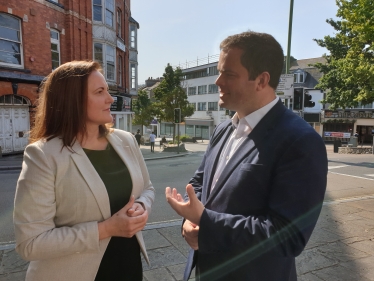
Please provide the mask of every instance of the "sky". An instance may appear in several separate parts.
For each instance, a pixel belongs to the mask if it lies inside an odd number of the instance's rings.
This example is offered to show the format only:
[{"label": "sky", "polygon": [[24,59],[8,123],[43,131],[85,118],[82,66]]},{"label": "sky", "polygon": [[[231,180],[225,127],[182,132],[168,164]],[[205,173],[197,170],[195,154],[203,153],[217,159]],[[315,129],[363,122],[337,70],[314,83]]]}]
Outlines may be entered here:
[{"label": "sky", "polygon": [[[286,56],[287,52],[288,30],[289,22],[290,0],[183,0],[132,0],[131,5],[131,15],[140,25],[138,32],[138,85],[144,84],[149,77],[161,77],[168,62],[173,66],[183,65],[187,62],[219,54],[219,45],[221,41],[230,35],[250,30],[258,32],[265,32],[271,34],[281,45]],[[335,0],[315,0],[311,1],[299,0],[294,0],[291,51],[291,55],[297,59],[303,59],[319,57],[328,52],[327,49],[318,46],[312,39],[322,39],[327,35],[334,35],[334,30],[325,20],[331,18],[336,19],[337,6]]]}]

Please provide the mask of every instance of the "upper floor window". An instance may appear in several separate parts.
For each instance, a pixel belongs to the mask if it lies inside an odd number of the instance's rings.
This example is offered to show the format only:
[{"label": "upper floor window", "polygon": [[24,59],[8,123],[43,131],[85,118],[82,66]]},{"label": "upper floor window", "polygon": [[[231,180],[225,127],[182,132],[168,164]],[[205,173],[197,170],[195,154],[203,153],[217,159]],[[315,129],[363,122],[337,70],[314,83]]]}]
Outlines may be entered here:
[{"label": "upper floor window", "polygon": [[106,75],[108,80],[115,80],[115,50],[112,46],[108,45],[106,45]]},{"label": "upper floor window", "polygon": [[100,63],[100,64],[103,68],[105,75],[108,80],[114,81],[115,79],[115,49],[113,46],[101,43],[94,43],[94,60]]},{"label": "upper floor window", "polygon": [[135,25],[131,24],[130,27],[130,47],[132,48],[136,48],[136,29]]},{"label": "upper floor window", "polygon": [[188,89],[188,93],[189,97],[191,95],[196,95],[196,87],[189,87]]},{"label": "upper floor window", "polygon": [[103,44],[99,43],[94,43],[94,60],[100,63],[100,64],[103,68]]},{"label": "upper floor window", "polygon": [[114,13],[114,7],[113,0],[106,0],[105,7],[106,8],[105,15],[105,23],[110,26],[113,27],[114,27],[114,21],[113,23]]},{"label": "upper floor window", "polygon": [[218,111],[218,103],[216,102],[208,102],[208,111]]},{"label": "upper floor window", "polygon": [[131,87],[132,89],[136,89],[136,66],[135,64],[131,64]]},{"label": "upper floor window", "polygon": [[304,83],[305,81],[305,76],[304,72],[297,72],[299,73],[294,73],[294,83]]},{"label": "upper floor window", "polygon": [[201,85],[203,86],[198,86],[198,95],[206,94],[207,92],[207,85]]},{"label": "upper floor window", "polygon": [[60,48],[59,33],[56,31],[51,29],[50,31],[51,45],[51,52],[52,66],[52,70],[56,69],[60,64]]},{"label": "upper floor window", "polygon": [[122,86],[122,57],[120,56],[118,56],[118,63],[117,67],[118,71],[118,84],[121,88]]},{"label": "upper floor window", "polygon": [[208,92],[211,93],[218,93],[218,86],[215,84],[210,84],[208,88]]},{"label": "upper floor window", "polygon": [[93,0],[93,20],[98,21],[102,21],[102,0]]},{"label": "upper floor window", "polygon": [[122,13],[120,9],[118,9],[117,12],[117,35],[122,38]]},{"label": "upper floor window", "polygon": [[213,67],[209,67],[208,72],[209,70],[209,74],[210,76],[214,75],[218,75],[218,71],[217,66],[211,66]]},{"label": "upper floor window", "polygon": [[0,13],[0,64],[7,66],[16,67],[23,67],[22,55],[22,51],[21,24],[20,20],[10,15],[4,13]]},{"label": "upper floor window", "polygon": [[206,102],[199,102],[198,105],[198,109],[196,110],[201,111],[206,111]]}]

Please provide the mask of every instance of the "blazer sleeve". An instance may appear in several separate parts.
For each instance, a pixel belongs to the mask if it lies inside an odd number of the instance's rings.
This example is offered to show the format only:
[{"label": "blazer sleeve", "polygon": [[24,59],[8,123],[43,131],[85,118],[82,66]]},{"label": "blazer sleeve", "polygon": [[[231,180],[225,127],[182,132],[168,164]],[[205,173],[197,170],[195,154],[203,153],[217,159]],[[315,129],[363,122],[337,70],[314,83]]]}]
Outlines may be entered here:
[{"label": "blazer sleeve", "polygon": [[72,254],[77,254],[85,252],[99,252],[99,235],[97,221],[85,222],[68,227],[56,227],[54,220],[56,214],[55,175],[41,147],[36,143],[30,145],[25,149],[22,169],[17,184],[14,207],[14,222],[16,242],[16,250],[24,260],[38,260],[54,258]]},{"label": "blazer sleeve", "polygon": [[272,179],[269,188],[268,209],[261,214],[254,215],[228,214],[205,209],[201,218],[198,242],[200,253],[216,253],[230,251],[240,251],[244,249],[255,256],[270,250],[277,256],[298,256],[304,248],[314,228],[321,210],[327,182],[327,158],[325,146],[317,133],[303,136],[296,140],[288,147],[275,165]]}]

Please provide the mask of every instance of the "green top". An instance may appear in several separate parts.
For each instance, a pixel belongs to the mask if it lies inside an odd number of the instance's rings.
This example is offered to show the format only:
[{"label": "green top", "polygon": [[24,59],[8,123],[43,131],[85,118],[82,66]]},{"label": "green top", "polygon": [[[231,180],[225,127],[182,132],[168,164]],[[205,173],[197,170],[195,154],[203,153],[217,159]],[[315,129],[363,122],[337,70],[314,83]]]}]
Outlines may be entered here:
[{"label": "green top", "polygon": [[110,142],[105,150],[95,150],[83,149],[86,154],[94,167],[101,178],[107,190],[109,198],[111,210],[112,215],[117,212],[126,205],[130,198],[132,190],[132,180],[127,167],[110,144]]},{"label": "green top", "polygon": [[[95,150],[83,149],[89,159],[105,185],[109,197],[111,213],[113,215],[125,206],[128,202],[130,198],[132,190],[132,180],[127,167],[110,144],[110,142],[105,150]],[[109,280],[114,281],[121,280],[142,280],[142,268],[140,254],[140,247],[135,235],[132,238],[112,237],[105,252],[95,279],[95,281],[105,281]]]}]

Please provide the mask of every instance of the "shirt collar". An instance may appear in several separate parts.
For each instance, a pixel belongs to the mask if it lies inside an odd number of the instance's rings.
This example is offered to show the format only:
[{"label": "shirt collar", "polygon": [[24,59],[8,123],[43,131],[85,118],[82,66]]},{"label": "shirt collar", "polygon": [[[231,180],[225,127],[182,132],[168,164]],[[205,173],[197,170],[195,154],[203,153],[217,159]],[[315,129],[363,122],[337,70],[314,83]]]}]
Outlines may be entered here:
[{"label": "shirt collar", "polygon": [[[248,126],[253,130],[254,128],[260,121],[270,110],[278,102],[279,98],[277,95],[274,100],[269,103],[261,108],[255,111],[244,117],[244,119]],[[232,118],[232,124],[236,129],[238,126],[240,121],[238,116],[236,112]]]}]

